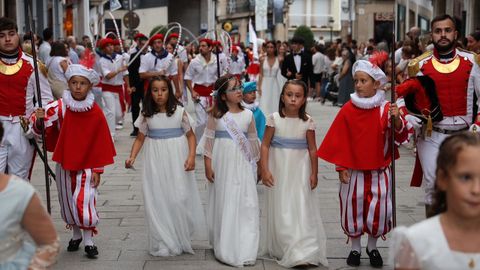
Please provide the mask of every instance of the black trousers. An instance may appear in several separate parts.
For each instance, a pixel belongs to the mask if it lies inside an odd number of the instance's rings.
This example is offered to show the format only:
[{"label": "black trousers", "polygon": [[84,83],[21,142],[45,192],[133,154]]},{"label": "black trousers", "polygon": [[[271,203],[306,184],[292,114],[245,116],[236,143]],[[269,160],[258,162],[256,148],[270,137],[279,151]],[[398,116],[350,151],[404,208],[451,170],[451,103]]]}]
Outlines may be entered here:
[{"label": "black trousers", "polygon": [[[140,113],[140,103],[143,102],[144,96],[143,82],[142,84],[135,85],[136,89],[136,91],[131,94],[131,101],[132,103],[131,105],[132,121],[133,126]],[[139,129],[134,126],[134,130],[135,130]]]}]

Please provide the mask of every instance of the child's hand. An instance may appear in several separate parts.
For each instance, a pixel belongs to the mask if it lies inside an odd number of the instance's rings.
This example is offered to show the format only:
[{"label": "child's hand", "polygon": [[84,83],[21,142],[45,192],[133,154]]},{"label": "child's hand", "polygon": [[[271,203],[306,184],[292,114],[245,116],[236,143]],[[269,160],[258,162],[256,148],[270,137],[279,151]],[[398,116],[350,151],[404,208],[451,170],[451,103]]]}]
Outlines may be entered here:
[{"label": "child's hand", "polygon": [[99,173],[93,172],[92,179],[93,181],[92,185],[93,183],[93,187],[95,187],[95,188],[99,186],[101,177]]},{"label": "child's hand", "polygon": [[316,174],[312,174],[310,177],[310,185],[312,190],[313,190],[317,187],[318,183],[318,176]]},{"label": "child's hand", "polygon": [[45,109],[43,108],[37,108],[35,112],[35,114],[37,119],[41,119],[45,118]]},{"label": "child's hand", "polygon": [[395,121],[395,128],[398,130],[402,128],[402,121],[400,115],[400,111],[397,105],[398,104],[392,103],[390,106],[390,113],[391,117],[394,117]]},{"label": "child's hand", "polygon": [[214,182],[214,173],[212,169],[212,168],[207,166],[206,168],[205,166],[205,172],[207,180],[212,183]]},{"label": "child's hand", "polygon": [[129,157],[131,158],[128,158],[125,162],[125,168],[128,169],[133,168],[133,165],[135,161],[135,158]]},{"label": "child's hand", "polygon": [[339,178],[342,183],[347,184],[349,183],[350,178],[350,174],[348,170],[342,170],[338,172],[339,174]]},{"label": "child's hand", "polygon": [[190,171],[195,169],[195,156],[189,156],[186,161],[185,160],[184,167],[185,171]]},{"label": "child's hand", "polygon": [[274,185],[274,181],[273,176],[269,170],[267,170],[263,172],[262,178],[262,182],[265,186],[269,187],[273,187]]}]

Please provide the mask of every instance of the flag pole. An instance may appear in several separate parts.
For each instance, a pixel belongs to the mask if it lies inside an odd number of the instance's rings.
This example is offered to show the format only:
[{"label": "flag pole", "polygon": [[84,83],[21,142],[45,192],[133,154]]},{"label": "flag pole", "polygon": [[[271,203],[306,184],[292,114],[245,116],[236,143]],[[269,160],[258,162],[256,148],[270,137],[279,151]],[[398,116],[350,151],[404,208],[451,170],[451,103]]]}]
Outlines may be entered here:
[{"label": "flag pole", "polygon": [[[39,71],[38,67],[36,50],[35,45],[33,29],[34,29],[34,24],[32,14],[32,4],[31,0],[27,2],[28,4],[29,23],[31,36],[32,55],[34,68],[35,79],[35,83],[37,95],[38,108],[42,108],[42,99],[40,86],[39,75]],[[39,121],[40,126],[42,142],[42,149],[44,160],[44,168],[45,178],[46,190],[47,210],[50,215],[51,213],[50,188],[50,182],[48,166],[46,143],[45,134],[44,121]]]},{"label": "flag pole", "polygon": [[[395,118],[391,116],[391,142],[390,140],[391,148],[391,173],[392,185],[391,183],[392,189],[392,217],[393,227],[396,227],[396,180],[395,157],[395,152],[396,147],[395,140]],[[395,96],[396,77],[395,74],[395,42],[396,38],[395,31],[395,24],[396,26],[395,20],[396,16],[395,12],[396,8],[396,1],[394,1],[393,14],[392,32],[391,51],[391,72],[392,76],[391,81],[391,104],[396,103]]]}]

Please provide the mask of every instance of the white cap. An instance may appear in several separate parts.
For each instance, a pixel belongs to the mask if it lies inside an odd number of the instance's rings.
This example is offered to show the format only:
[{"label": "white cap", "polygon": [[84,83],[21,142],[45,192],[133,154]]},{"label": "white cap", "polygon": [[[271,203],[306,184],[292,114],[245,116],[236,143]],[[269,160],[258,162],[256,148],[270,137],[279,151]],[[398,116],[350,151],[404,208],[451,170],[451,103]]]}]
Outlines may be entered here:
[{"label": "white cap", "polygon": [[92,69],[87,68],[82,65],[78,64],[73,64],[69,65],[65,73],[65,75],[67,79],[68,82],[72,76],[81,76],[86,78],[94,85],[98,84],[100,80],[100,78],[96,71]]},{"label": "white cap", "polygon": [[375,81],[379,81],[380,82],[380,86],[382,86],[387,83],[387,78],[385,74],[379,67],[374,65],[368,61],[364,60],[357,60],[353,65],[352,69],[352,73],[354,76],[357,71],[361,71],[366,73],[372,77]]}]

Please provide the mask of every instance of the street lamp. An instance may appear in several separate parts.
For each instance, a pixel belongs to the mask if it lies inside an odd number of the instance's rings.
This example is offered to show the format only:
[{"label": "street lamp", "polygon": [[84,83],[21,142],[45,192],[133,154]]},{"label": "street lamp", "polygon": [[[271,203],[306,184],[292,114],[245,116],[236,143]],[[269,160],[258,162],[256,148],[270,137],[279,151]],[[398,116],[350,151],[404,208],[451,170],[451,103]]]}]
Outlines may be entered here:
[{"label": "street lamp", "polygon": [[336,21],[332,18],[334,17],[329,17],[328,24],[329,22],[330,32],[330,41],[332,44],[333,40],[333,23]]}]

